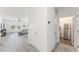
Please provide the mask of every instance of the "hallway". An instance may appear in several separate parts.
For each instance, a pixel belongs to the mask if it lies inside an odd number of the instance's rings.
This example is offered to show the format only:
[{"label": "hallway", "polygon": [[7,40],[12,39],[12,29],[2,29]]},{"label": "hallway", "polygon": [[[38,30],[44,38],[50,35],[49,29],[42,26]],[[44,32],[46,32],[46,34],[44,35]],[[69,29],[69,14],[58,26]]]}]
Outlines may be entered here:
[{"label": "hallway", "polygon": [[18,35],[18,33],[10,33],[12,34],[7,34],[7,36],[1,38],[1,40],[4,42],[0,44],[0,52],[37,52],[38,51],[35,47],[28,43],[28,39],[26,38],[28,38],[27,34],[25,35]]},{"label": "hallway", "polygon": [[54,49],[54,52],[76,52],[76,50],[71,46],[61,43]]},{"label": "hallway", "polygon": [[71,45],[69,46],[73,46],[71,40],[70,39],[66,39],[60,38],[60,42],[64,44]]}]

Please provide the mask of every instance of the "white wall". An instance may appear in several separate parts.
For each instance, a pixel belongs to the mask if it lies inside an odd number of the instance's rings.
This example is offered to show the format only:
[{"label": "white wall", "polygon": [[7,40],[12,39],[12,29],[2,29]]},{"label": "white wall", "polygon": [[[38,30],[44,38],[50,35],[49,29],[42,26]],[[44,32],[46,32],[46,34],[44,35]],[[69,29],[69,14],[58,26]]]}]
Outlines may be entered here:
[{"label": "white wall", "polygon": [[58,37],[57,30],[58,32],[58,28],[57,24],[58,26],[58,21],[56,17],[55,8],[48,8],[47,11],[47,18],[48,20],[46,21],[50,21],[50,24],[47,25],[47,30],[48,28],[47,33],[47,47],[48,51],[52,51],[55,47],[58,41]]},{"label": "white wall", "polygon": [[79,7],[57,7],[56,10],[57,8],[57,13],[59,17],[64,17],[71,16],[75,16],[78,12],[79,14]]},{"label": "white wall", "polygon": [[29,25],[29,32],[28,37],[29,43],[30,43],[36,47],[39,51],[43,52],[47,51],[47,17],[46,19],[47,13],[47,8],[43,7],[44,8],[40,7],[35,7],[37,8],[34,7],[32,8],[30,8],[30,13],[29,20],[30,18]]},{"label": "white wall", "polygon": [[28,8],[24,7],[0,7],[0,17],[4,18],[5,17],[16,18],[19,19],[17,18],[25,19],[29,17],[29,8],[27,7]]}]

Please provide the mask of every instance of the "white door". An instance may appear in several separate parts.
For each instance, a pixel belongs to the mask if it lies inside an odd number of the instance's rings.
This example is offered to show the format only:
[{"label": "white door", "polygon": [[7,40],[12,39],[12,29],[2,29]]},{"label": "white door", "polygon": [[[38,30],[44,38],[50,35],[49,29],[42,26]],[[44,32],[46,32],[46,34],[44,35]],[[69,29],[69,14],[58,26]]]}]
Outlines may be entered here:
[{"label": "white door", "polygon": [[74,21],[74,47],[79,48],[79,15],[76,15]]}]

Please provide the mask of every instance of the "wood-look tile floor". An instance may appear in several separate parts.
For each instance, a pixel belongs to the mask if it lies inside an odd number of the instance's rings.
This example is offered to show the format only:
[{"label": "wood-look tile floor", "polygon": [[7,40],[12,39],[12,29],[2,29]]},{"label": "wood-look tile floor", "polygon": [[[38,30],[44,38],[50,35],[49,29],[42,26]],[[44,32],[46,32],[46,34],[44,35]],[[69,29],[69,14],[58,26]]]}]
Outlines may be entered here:
[{"label": "wood-look tile floor", "polygon": [[28,43],[28,38],[27,40],[28,36],[27,34],[25,35],[18,35],[18,33],[10,33],[12,34],[8,34],[4,37],[0,38],[0,41],[2,41],[2,43],[0,43],[0,52],[38,52],[38,50],[32,45]]},{"label": "wood-look tile floor", "polygon": [[56,47],[53,52],[76,52],[76,49],[73,47],[69,45],[61,43],[59,43]]},{"label": "wood-look tile floor", "polygon": [[62,43],[73,46],[71,40],[72,39],[67,39],[61,38],[60,41]]}]

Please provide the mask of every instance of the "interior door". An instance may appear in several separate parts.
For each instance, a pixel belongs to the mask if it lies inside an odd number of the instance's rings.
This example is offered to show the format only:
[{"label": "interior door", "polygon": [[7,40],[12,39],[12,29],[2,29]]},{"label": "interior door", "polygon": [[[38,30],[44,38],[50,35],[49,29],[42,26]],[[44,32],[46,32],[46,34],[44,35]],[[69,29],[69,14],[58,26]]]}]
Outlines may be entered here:
[{"label": "interior door", "polygon": [[75,18],[74,21],[74,46],[77,48],[79,48],[79,15],[77,15],[73,18]]}]

